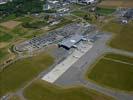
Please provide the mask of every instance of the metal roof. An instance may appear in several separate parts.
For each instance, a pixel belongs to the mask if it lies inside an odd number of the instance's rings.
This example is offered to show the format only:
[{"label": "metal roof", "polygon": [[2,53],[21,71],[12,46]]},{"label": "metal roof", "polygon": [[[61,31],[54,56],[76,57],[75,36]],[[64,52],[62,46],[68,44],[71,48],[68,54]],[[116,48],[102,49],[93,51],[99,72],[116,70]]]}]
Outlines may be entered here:
[{"label": "metal roof", "polygon": [[130,9],[125,13],[124,17],[131,18],[133,17],[133,8],[131,9]]},{"label": "metal roof", "polygon": [[63,40],[59,45],[66,46],[64,47],[70,48],[74,45],[80,41],[82,41],[80,40],[84,37],[81,35],[76,35],[78,34],[74,35],[71,37]]}]

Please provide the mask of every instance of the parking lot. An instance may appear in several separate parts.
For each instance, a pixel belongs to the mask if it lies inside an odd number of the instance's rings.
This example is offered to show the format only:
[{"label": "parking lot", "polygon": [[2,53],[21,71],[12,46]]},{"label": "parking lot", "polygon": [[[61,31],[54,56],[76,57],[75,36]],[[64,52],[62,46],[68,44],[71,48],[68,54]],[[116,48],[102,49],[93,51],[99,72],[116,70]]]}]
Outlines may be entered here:
[{"label": "parking lot", "polygon": [[85,34],[85,32],[91,31],[91,28],[92,26],[86,24],[80,23],[82,24],[73,23],[68,25],[67,25],[61,28],[50,32],[46,34],[42,35],[38,37],[35,37],[30,40],[23,42],[15,46],[15,50],[19,52],[30,51],[34,51],[38,49],[42,48],[50,44],[60,41],[65,38],[72,36],[70,35],[79,34]]}]

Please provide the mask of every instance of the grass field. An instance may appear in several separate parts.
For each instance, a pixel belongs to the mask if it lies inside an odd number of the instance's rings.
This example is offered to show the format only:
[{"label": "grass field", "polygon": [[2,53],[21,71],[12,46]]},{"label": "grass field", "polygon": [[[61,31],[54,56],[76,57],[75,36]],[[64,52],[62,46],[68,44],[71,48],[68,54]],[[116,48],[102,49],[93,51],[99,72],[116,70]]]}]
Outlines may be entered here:
[{"label": "grass field", "polygon": [[32,22],[34,19],[33,18],[28,16],[29,17],[21,17],[16,19],[16,21],[19,21],[23,23],[30,22]]},{"label": "grass field", "polygon": [[0,19],[0,23],[3,22],[10,21],[8,20],[13,20],[17,17],[16,16],[15,14],[11,14],[8,16]]},{"label": "grass field", "polygon": [[71,13],[73,14],[80,17],[84,17],[87,13],[86,13],[83,11],[78,10]]},{"label": "grass field", "polygon": [[17,35],[21,37],[28,34],[30,30],[27,29],[22,27],[23,26],[19,26],[17,27],[11,31],[13,33],[11,34]]},{"label": "grass field", "polygon": [[121,90],[129,91],[133,91],[133,76],[132,78],[133,74],[133,58],[123,56],[114,54],[108,54],[106,55],[97,63],[96,64],[92,69],[92,70],[87,73],[88,79],[89,79],[104,86],[105,86]]},{"label": "grass field", "polygon": [[71,88],[67,89],[63,89],[49,84],[41,81],[40,79],[39,82],[35,82],[32,84],[27,88],[26,89],[24,92],[24,96],[29,100],[111,100],[113,99],[109,97],[96,92],[91,90],[85,89],[87,88],[79,87]]},{"label": "grass field", "polygon": [[3,59],[6,55],[7,53],[5,50],[5,49],[0,49],[0,63],[2,58]]},{"label": "grass field", "polygon": [[96,13],[103,15],[108,15],[113,13],[114,11],[115,13],[115,9],[103,8],[98,7],[96,10]]},{"label": "grass field", "polygon": [[87,22],[93,24],[96,22],[96,18],[94,14],[93,13],[89,13],[86,11],[81,10],[77,10],[71,13],[76,16],[78,18],[79,17],[85,20],[85,22]]},{"label": "grass field", "polygon": [[0,34],[0,42],[8,42],[14,37],[10,34],[6,33],[4,34]]},{"label": "grass field", "polygon": [[132,52],[133,50],[133,37],[132,39],[133,35],[133,30],[132,32],[133,28],[133,22],[131,22],[125,25],[123,25],[113,21],[110,22],[104,25],[105,26],[101,29],[104,31],[106,31],[110,32],[115,33],[116,36],[111,40],[110,44],[112,47],[125,50],[130,51]]},{"label": "grass field", "polygon": [[[8,59],[13,57],[13,54],[10,53],[7,47],[6,48],[4,47],[5,48],[0,48],[0,64],[2,64],[5,60],[9,60]],[[1,78],[1,77],[0,76],[0,78]]]},{"label": "grass field", "polygon": [[19,25],[20,24],[22,23],[18,21],[15,21],[11,20],[6,22],[0,23],[0,25],[8,29],[12,29]]},{"label": "grass field", "polygon": [[0,96],[4,95],[6,93],[11,92],[16,90],[32,79],[36,76],[42,71],[46,69],[52,64],[54,59],[49,55],[44,53],[43,55],[43,53],[37,56],[31,57],[33,58],[28,58],[18,61],[14,63],[8,67],[3,71],[0,74],[1,74],[0,87]]},{"label": "grass field", "polygon": [[133,7],[133,1],[131,0],[104,0],[98,5],[101,7],[112,7],[110,8],[114,7],[112,8],[116,7],[114,8],[121,7]]}]

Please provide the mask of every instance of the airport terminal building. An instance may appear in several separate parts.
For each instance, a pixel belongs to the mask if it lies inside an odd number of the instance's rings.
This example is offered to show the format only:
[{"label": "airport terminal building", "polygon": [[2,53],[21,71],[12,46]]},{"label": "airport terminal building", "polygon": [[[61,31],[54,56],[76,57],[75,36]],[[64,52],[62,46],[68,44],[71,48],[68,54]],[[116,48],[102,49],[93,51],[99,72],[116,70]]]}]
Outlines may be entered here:
[{"label": "airport terminal building", "polygon": [[69,50],[71,48],[76,46],[76,44],[80,42],[83,38],[83,36],[78,34],[74,35],[69,38],[65,39],[57,45],[60,47],[62,47]]}]

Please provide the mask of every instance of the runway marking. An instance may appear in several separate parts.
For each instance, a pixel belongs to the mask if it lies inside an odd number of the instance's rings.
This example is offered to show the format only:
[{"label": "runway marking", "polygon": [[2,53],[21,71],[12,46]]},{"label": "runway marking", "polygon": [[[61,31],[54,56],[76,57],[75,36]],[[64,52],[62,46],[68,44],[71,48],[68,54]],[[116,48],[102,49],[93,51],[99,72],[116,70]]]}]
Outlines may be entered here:
[{"label": "runway marking", "polygon": [[76,62],[84,55],[92,48],[92,44],[88,44],[90,43],[84,45],[85,48],[81,51],[82,50],[76,50],[63,61],[54,67],[52,70],[42,77],[42,80],[44,80],[48,82],[53,83],[62,75]]},{"label": "runway marking", "polygon": [[133,63],[129,63],[124,61],[111,58],[105,57],[103,57],[103,59],[112,61],[125,64],[132,65],[133,67]]}]

